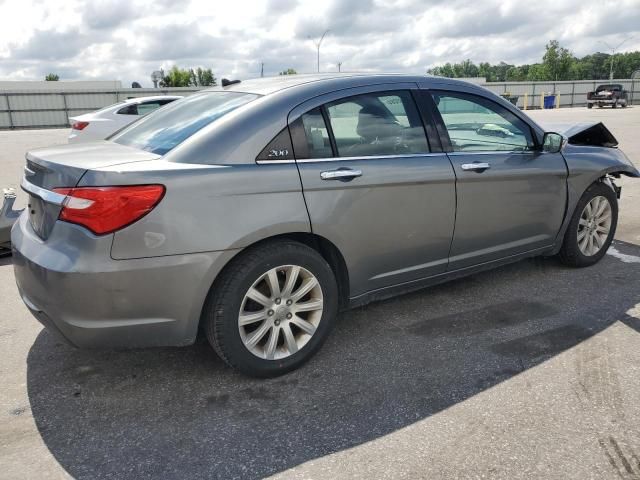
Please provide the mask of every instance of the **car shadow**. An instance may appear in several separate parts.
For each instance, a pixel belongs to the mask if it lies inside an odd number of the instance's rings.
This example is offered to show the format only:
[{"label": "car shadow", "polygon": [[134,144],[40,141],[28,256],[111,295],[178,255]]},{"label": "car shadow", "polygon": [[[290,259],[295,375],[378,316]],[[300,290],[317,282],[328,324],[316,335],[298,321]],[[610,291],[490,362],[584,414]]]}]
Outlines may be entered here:
[{"label": "car shadow", "polygon": [[[530,260],[344,313],[332,335],[318,355],[304,367],[283,377],[269,380],[248,379],[226,367],[203,341],[192,347],[125,351],[80,351],[64,345],[47,331],[40,333],[28,354],[28,393],[34,420],[45,444],[68,473],[75,478],[262,478],[326,455],[371,441],[439,412],[543,362],[620,321],[640,333],[640,320],[626,313],[640,301],[640,267],[607,255],[597,266],[576,270],[565,268],[552,259]],[[640,247],[616,241],[616,248],[625,254],[640,256]]]}]

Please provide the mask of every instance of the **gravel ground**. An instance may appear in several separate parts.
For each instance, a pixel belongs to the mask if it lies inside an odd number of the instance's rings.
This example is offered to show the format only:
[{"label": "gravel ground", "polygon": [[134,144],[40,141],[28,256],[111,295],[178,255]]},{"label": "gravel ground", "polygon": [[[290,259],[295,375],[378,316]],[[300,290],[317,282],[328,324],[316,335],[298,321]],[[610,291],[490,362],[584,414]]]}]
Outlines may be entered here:
[{"label": "gravel ground", "polygon": [[[248,379],[226,368],[203,342],[187,348],[128,351],[80,351],[62,344],[39,326],[19,300],[9,259],[0,259],[0,339],[2,387],[0,395],[0,478],[257,478],[264,477],[312,479],[364,478],[415,479],[483,478],[524,479],[640,478],[640,183],[624,179],[619,228],[614,248],[596,267],[571,271],[552,259],[530,260],[345,313],[325,347],[307,366],[282,378],[264,381]],[[583,109],[531,112],[540,123],[573,122],[599,118],[612,129],[627,154],[640,165],[640,107],[614,110]],[[67,130],[0,132],[0,186],[18,185],[25,149],[66,141]]]}]

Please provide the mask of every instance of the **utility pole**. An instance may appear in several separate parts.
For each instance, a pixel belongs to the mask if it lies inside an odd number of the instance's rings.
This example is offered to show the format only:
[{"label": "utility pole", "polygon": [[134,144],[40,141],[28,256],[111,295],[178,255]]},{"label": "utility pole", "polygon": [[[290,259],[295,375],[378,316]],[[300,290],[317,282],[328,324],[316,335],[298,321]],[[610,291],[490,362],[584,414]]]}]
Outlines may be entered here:
[{"label": "utility pole", "polygon": [[320,47],[324,38],[326,35],[330,30],[328,28],[322,35],[318,41],[316,42],[314,41],[315,44],[317,48],[317,71],[319,74],[320,70]]},{"label": "utility pole", "polygon": [[617,46],[613,47],[607,43],[603,41],[600,41],[600,43],[604,44],[607,48],[611,50],[610,67],[610,74],[609,78],[611,81],[614,77],[613,64],[614,60],[614,56],[616,52],[621,46],[629,40],[633,38],[634,37],[633,35],[628,37],[618,44]]},{"label": "utility pole", "polygon": [[338,68],[338,72],[341,72],[341,68],[342,62],[338,62],[337,64]]},{"label": "utility pole", "polygon": [[261,62],[261,71],[260,76],[263,77],[264,77],[264,62]]}]

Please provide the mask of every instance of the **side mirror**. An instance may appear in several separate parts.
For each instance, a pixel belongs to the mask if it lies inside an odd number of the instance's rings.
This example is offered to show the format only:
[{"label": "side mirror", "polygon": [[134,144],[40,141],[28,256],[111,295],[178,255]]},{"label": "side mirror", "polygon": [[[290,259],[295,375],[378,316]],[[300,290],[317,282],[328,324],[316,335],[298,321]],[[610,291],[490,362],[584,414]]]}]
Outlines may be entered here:
[{"label": "side mirror", "polygon": [[564,137],[560,134],[553,132],[545,132],[543,139],[542,151],[550,153],[556,153],[560,152],[564,144]]}]

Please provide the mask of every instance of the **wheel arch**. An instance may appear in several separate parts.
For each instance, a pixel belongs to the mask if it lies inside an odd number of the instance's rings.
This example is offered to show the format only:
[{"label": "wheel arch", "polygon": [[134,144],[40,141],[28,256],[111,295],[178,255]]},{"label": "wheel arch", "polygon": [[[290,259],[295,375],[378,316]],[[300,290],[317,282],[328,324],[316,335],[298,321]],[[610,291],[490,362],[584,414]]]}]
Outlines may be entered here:
[{"label": "wheel arch", "polygon": [[594,184],[601,182],[612,188],[617,196],[618,194],[609,177],[613,177],[618,178],[622,175],[633,177],[638,177],[638,171],[632,168],[619,168],[611,167],[602,170],[596,174],[590,177],[590,181],[582,182],[580,188],[576,188],[576,185],[568,182],[568,203],[563,222],[557,235],[554,248],[551,254],[555,256],[561,249],[565,234],[577,207],[578,203],[587,190]]},{"label": "wheel arch", "polygon": [[254,242],[239,250],[230,258],[226,262],[214,279],[205,296],[200,307],[200,315],[198,320],[199,328],[202,323],[202,316],[208,301],[216,287],[217,283],[227,269],[233,268],[233,260],[237,258],[247,250],[268,243],[290,240],[303,244],[313,249],[321,255],[327,262],[331,268],[335,276],[338,288],[339,296],[339,307],[341,310],[347,308],[349,304],[349,272],[344,257],[334,243],[322,236],[313,233],[303,232],[290,232],[267,237]]}]

